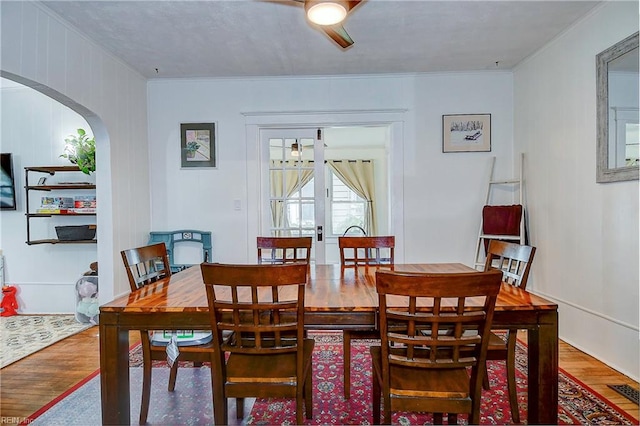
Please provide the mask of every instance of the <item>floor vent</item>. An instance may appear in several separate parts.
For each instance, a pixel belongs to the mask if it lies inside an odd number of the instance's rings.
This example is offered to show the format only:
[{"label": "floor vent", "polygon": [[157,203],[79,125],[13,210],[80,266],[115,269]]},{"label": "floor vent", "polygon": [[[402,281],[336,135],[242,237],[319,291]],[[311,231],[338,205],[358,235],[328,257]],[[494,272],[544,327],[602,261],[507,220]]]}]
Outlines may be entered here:
[{"label": "floor vent", "polygon": [[636,404],[639,404],[639,391],[626,384],[622,385],[607,385],[612,389],[624,396]]}]

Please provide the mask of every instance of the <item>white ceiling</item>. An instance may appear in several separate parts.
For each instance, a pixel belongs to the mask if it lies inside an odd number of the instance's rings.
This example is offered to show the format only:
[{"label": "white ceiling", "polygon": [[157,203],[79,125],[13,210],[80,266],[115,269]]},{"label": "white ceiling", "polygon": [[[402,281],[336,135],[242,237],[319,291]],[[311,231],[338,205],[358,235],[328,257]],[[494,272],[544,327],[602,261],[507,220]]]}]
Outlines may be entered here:
[{"label": "white ceiling", "polygon": [[45,1],[41,2],[80,31],[148,78],[321,75],[434,72],[509,69],[550,41],[597,5],[598,1],[482,1],[366,0],[352,10],[343,26],[356,43],[345,51],[306,21],[302,4],[291,0],[213,0],[209,1]]}]

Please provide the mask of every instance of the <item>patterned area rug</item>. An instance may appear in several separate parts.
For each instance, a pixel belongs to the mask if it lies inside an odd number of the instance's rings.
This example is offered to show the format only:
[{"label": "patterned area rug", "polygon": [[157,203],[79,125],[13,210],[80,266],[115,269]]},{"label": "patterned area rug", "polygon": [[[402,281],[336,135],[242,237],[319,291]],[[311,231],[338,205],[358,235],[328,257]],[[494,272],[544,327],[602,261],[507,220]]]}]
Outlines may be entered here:
[{"label": "patterned area rug", "polygon": [[[342,364],[342,334],[323,333],[314,335],[316,342],[313,364],[314,396],[314,411],[312,420],[307,420],[305,424],[370,424],[372,419],[371,406],[369,341],[354,340],[352,354],[352,394],[349,400],[343,399]],[[163,362],[155,362],[154,367],[149,424],[180,424],[201,425],[213,423],[212,410],[210,370],[206,365],[201,368],[184,368],[179,372],[175,392],[167,392],[168,369]],[[559,424],[638,424],[632,418],[605,399],[568,374],[562,372],[559,376]],[[85,382],[32,415],[26,422],[36,425],[92,425],[101,423],[99,375],[92,375]],[[503,364],[496,362],[489,362],[491,390],[483,392],[483,401],[481,411],[481,424],[506,424],[511,422]],[[295,404],[293,400],[267,399],[257,399],[245,420],[246,424],[270,425],[279,424],[286,425],[295,423]],[[519,343],[517,356],[519,397],[522,419],[526,418],[526,347]],[[139,412],[141,385],[141,368],[131,368],[131,413],[132,425],[137,423]],[[398,413],[393,416],[393,424],[431,424],[431,416],[424,414]],[[141,351],[139,345],[131,352],[130,363],[132,367],[141,367]],[[183,363],[180,367],[192,367],[192,363]],[[466,423],[464,416],[459,416],[459,422]]]},{"label": "patterned area rug", "polygon": [[[314,387],[319,398],[314,397],[314,419],[306,424],[370,424],[372,420],[371,403],[371,359],[368,348],[374,341],[352,340],[351,397],[348,401],[343,398],[342,364],[342,338],[340,334],[316,335],[316,349],[314,353]],[[560,370],[559,377],[559,397],[558,420],[559,424],[638,424],[635,420],[610,402],[564,371]],[[504,362],[490,361],[488,365],[491,391],[483,391],[482,398],[480,424],[507,424],[512,422],[508,399],[508,394]],[[295,419],[295,402],[288,400],[258,399],[255,403],[247,423],[260,425],[279,424],[288,424]],[[517,368],[516,378],[521,421],[527,418],[527,363],[526,346],[519,341],[516,358]],[[409,425],[433,424],[432,415],[416,413],[393,413],[392,424]],[[466,423],[466,416],[460,415],[458,421]]]},{"label": "patterned area rug", "polygon": [[0,317],[0,368],[8,365],[67,337],[89,328],[93,324],[84,324],[78,323],[73,315],[17,315],[9,317]]}]

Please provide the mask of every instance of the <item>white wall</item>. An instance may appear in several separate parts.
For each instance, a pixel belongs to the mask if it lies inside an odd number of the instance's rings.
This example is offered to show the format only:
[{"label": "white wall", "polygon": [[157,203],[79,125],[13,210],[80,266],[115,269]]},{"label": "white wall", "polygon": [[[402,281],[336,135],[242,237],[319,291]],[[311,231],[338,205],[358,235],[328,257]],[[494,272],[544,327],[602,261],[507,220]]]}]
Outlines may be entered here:
[{"label": "white wall", "polygon": [[527,168],[530,172],[527,181],[532,243],[538,247],[530,284],[533,291],[560,303],[560,338],[638,380],[639,375],[639,272],[638,181],[596,184],[596,90],[595,55],[638,30],[638,2],[610,2],[601,7],[517,68],[514,75],[516,149],[528,152]]},{"label": "white wall", "polygon": [[[111,300],[114,295],[130,291],[119,254],[120,250],[147,243],[149,228],[149,170],[147,136],[146,80],[127,66],[66,24],[51,11],[34,2],[2,2],[1,6],[1,45],[0,70],[2,76],[35,88],[70,107],[84,117],[90,125],[96,138],[97,152],[97,170],[96,174],[98,209],[98,256],[100,279],[100,298],[102,302]],[[20,286],[20,273],[37,265],[40,247],[31,246],[29,252],[11,263],[12,276]],[[42,281],[44,298],[53,311],[64,312],[66,308],[67,293],[73,294],[73,286],[49,298],[47,283]],[[51,140],[42,141],[43,149],[50,150]],[[78,259],[78,270],[85,267],[86,259]],[[6,253],[11,253],[12,247],[3,247]],[[25,300],[25,304],[40,303]]]},{"label": "white wall", "polygon": [[[4,249],[5,263],[5,278],[7,283],[18,287],[19,312],[75,312],[75,282],[89,267],[90,263],[97,260],[97,245],[77,244],[56,245],[44,244],[30,246],[26,244],[26,206],[24,166],[71,165],[68,161],[58,156],[64,151],[64,138],[82,128],[91,132],[87,122],[75,112],[50,98],[30,88],[1,79],[0,104],[2,111],[0,118],[0,147],[3,152],[12,152],[17,203],[16,211],[1,211],[0,216],[0,246]],[[31,219],[31,239],[56,238],[54,226],[75,225],[95,222],[95,218],[54,218]],[[53,177],[44,174],[30,173],[30,184],[41,177],[71,181],[95,182],[95,177],[79,173],[57,174]],[[73,192],[60,191],[55,193],[40,192],[32,193],[31,203],[35,202],[42,196],[74,196]],[[40,206],[31,204],[31,211]]]},{"label": "white wall", "polygon": [[[151,159],[152,227],[156,229],[194,228],[213,231],[213,260],[226,262],[254,260],[255,235],[247,235],[257,220],[257,212],[245,210],[250,201],[247,188],[255,186],[248,176],[259,167],[245,141],[245,114],[261,112],[285,115],[296,112],[343,112],[393,110],[405,110],[404,137],[400,147],[404,156],[393,173],[400,174],[404,190],[404,241],[400,241],[407,261],[458,262],[472,264],[481,210],[484,200],[490,156],[497,155],[497,175],[512,175],[512,80],[510,72],[486,72],[482,73],[336,77],[169,80],[155,80],[149,82],[149,132]],[[492,113],[493,136],[491,153],[442,154],[442,113]],[[180,170],[180,122],[218,122],[219,167],[211,170]],[[233,199],[242,199],[243,210],[234,212]]]}]

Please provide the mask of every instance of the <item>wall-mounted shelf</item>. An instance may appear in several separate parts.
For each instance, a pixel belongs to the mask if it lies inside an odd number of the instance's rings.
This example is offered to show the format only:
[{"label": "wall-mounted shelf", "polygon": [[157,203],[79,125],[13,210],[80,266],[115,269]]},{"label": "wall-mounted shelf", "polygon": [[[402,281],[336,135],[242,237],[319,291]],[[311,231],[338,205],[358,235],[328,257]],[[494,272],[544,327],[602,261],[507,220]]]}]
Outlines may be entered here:
[{"label": "wall-mounted shelf", "polygon": [[[26,216],[27,220],[27,239],[26,243],[29,245],[44,244],[97,244],[97,239],[85,240],[64,240],[47,238],[45,239],[32,239],[31,230],[31,219],[43,218],[62,217],[68,218],[73,217],[96,217],[96,212],[77,212],[73,211],[55,212],[33,212],[30,203],[30,191],[42,191],[46,192],[57,191],[91,190],[95,194],[96,185],[92,183],[76,182],[63,182],[55,184],[49,184],[42,182],[43,178],[38,179],[39,184],[35,185],[29,182],[29,177],[30,173],[44,173],[53,176],[57,173],[68,172],[81,172],[77,166],[37,166],[35,167],[25,167]],[[62,210],[73,210],[71,209],[59,209]]]},{"label": "wall-mounted shelf", "polygon": [[30,190],[44,191],[61,190],[89,189],[95,189],[95,185],[91,184],[62,184],[60,185],[44,185],[28,186],[27,189]]},{"label": "wall-mounted shelf", "polygon": [[43,239],[41,240],[31,240],[27,241],[27,245],[50,244],[93,244],[97,243],[97,239],[89,240],[71,240],[65,241],[67,240],[51,239]]}]

